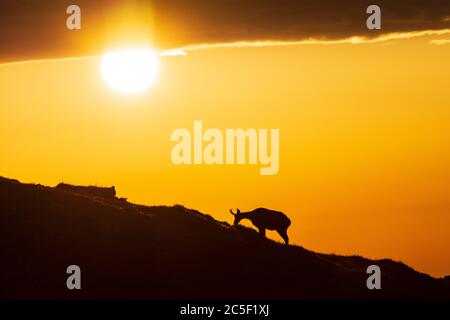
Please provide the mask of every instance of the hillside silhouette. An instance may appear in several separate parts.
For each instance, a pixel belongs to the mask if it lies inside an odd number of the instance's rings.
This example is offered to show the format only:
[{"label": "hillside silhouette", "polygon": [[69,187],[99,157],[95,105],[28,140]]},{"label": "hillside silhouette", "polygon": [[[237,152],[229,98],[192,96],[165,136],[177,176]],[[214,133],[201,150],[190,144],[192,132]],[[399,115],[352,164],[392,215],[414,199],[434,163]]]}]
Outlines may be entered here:
[{"label": "hillside silhouette", "polygon": [[[40,185],[23,184],[15,180],[0,178],[0,298],[16,299],[20,298],[35,299],[211,299],[320,299],[439,298],[450,299],[450,285],[448,281],[417,272],[404,264],[386,259],[375,261],[356,256],[340,256],[315,253],[298,246],[286,245],[261,237],[255,230],[218,221],[205,214],[179,206],[148,206],[136,205],[115,197],[111,188],[99,188],[100,192],[91,187],[87,189],[65,185],[53,188]],[[366,286],[366,267],[372,264],[378,264],[382,271],[382,290],[368,290]],[[66,287],[66,267],[73,264],[81,266],[82,289],[69,291]]]}]

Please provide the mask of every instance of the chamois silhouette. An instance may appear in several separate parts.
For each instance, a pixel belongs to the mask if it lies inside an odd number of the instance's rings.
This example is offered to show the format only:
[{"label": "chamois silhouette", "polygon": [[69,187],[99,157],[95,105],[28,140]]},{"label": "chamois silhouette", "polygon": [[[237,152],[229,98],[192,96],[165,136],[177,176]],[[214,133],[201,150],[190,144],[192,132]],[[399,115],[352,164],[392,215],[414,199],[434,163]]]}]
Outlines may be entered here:
[{"label": "chamois silhouette", "polygon": [[266,229],[271,230],[276,230],[283,239],[286,244],[290,242],[287,234],[287,230],[291,223],[290,219],[284,214],[284,213],[264,208],[258,208],[254,210],[249,212],[241,212],[238,208],[236,213],[233,213],[232,209],[230,209],[230,213],[234,216],[234,225],[237,226],[242,219],[247,219],[251,221],[254,226],[258,229],[260,234],[264,236]]}]

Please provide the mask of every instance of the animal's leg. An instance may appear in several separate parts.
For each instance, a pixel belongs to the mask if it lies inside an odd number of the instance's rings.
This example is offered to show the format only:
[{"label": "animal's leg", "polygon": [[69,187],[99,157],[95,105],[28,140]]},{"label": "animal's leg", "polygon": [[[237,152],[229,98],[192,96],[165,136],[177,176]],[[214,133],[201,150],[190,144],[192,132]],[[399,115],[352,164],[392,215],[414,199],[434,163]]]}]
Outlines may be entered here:
[{"label": "animal's leg", "polygon": [[264,228],[259,228],[259,232],[261,236],[262,235],[264,237],[265,237],[265,233],[266,229]]},{"label": "animal's leg", "polygon": [[279,234],[283,239],[285,243],[285,244],[289,244],[289,238],[287,234],[287,229],[283,229],[281,230],[277,230],[277,231]]}]

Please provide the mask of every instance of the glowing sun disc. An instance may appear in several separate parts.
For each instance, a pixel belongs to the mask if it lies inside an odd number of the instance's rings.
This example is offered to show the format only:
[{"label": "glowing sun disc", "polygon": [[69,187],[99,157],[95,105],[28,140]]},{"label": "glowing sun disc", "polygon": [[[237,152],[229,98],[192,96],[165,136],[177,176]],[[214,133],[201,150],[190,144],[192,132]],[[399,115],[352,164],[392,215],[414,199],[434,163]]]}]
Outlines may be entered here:
[{"label": "glowing sun disc", "polygon": [[110,87],[122,93],[129,94],[140,92],[150,87],[153,82],[156,78],[158,71],[158,61],[157,56],[151,49],[128,49],[104,54],[101,63],[101,70],[103,78]]}]

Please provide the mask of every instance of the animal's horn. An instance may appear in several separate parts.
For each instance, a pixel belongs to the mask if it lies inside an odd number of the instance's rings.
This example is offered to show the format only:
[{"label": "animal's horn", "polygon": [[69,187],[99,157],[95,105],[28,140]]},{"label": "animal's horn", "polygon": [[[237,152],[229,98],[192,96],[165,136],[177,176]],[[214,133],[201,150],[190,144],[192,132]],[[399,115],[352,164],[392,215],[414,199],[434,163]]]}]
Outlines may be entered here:
[{"label": "animal's horn", "polygon": [[240,213],[240,211],[237,207],[237,213]]},{"label": "animal's horn", "polygon": [[232,215],[234,216],[236,214],[232,212],[232,209],[229,210]]}]

